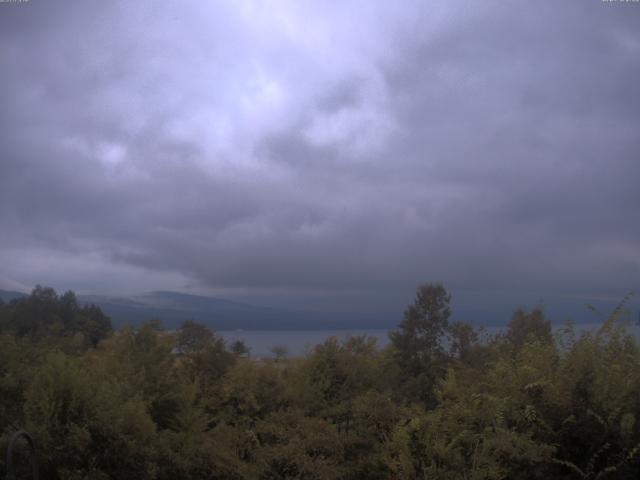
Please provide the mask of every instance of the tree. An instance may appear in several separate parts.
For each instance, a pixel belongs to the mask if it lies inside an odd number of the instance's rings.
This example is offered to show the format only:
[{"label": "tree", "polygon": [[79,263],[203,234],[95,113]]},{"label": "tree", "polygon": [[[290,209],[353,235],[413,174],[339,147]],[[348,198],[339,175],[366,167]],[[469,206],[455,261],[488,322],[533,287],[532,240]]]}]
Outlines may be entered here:
[{"label": "tree", "polygon": [[518,348],[522,347],[527,341],[538,341],[544,343],[550,343],[552,339],[551,322],[545,318],[541,308],[534,308],[531,312],[527,312],[522,309],[518,309],[513,315],[508,327],[506,335],[507,340],[514,346]]},{"label": "tree", "polygon": [[215,398],[219,389],[219,384],[224,374],[237,361],[237,356],[227,350],[224,339],[205,326],[193,320],[186,320],[178,330],[175,345],[175,350],[182,358],[181,364],[188,379],[199,384],[200,393],[207,403],[211,402],[215,403]]},{"label": "tree", "polygon": [[58,330],[62,329],[62,323],[59,313],[58,297],[54,289],[37,285],[33,290],[29,297],[17,299],[13,305],[12,313],[9,322],[9,326],[18,336],[27,336],[34,339],[43,337],[47,335],[51,329]]},{"label": "tree", "polygon": [[243,340],[238,339],[233,342],[230,347],[232,353],[233,353],[238,356],[247,356],[247,358],[250,354],[250,349]]},{"label": "tree", "polygon": [[270,348],[270,352],[274,355],[276,363],[277,362],[279,362],[285,359],[288,354],[288,349],[286,346],[282,345],[276,345]]},{"label": "tree", "polygon": [[72,325],[73,329],[83,334],[93,347],[97,346],[98,342],[108,337],[112,333],[112,328],[110,318],[104,314],[98,306],[92,304],[84,307],[75,313]]},{"label": "tree", "polygon": [[40,467],[44,478],[58,479],[63,478],[150,478],[148,473],[152,468],[153,443],[156,436],[156,428],[147,411],[146,405],[139,395],[130,395],[130,386],[101,375],[84,362],[58,352],[49,354],[24,394],[24,407],[27,429],[33,433],[39,444]]},{"label": "tree", "polygon": [[463,362],[468,362],[471,356],[472,351],[478,340],[478,335],[474,329],[473,326],[467,323],[456,322],[451,325],[448,330],[451,342],[450,349],[451,354]]},{"label": "tree", "polygon": [[2,325],[22,337],[28,337],[34,340],[42,340],[46,338],[59,344],[76,336],[80,348],[94,347],[102,340],[112,333],[111,319],[104,314],[98,306],[92,305],[80,307],[74,291],[68,291],[59,297],[53,288],[37,285],[29,297],[14,300],[7,308],[3,315]]},{"label": "tree", "polygon": [[177,343],[176,347],[181,354],[186,354],[197,351],[202,350],[212,343],[214,336],[213,332],[206,326],[193,320],[185,320],[180,327],[178,331]]},{"label": "tree", "polygon": [[326,421],[308,416],[298,409],[270,414],[266,419],[259,422],[256,427],[256,435],[259,441],[255,454],[257,458],[257,463],[263,471],[251,478],[276,479],[304,479],[315,480],[345,478],[342,474],[344,459],[343,445],[336,429]]},{"label": "tree", "polygon": [[451,311],[449,307],[451,296],[441,283],[427,283],[418,287],[414,303],[405,310],[403,321],[399,324],[399,328],[390,333],[391,342],[395,348],[395,356],[403,372],[407,378],[405,384],[408,395],[429,404],[433,403],[433,388],[438,375],[436,371],[438,363],[442,360],[443,352],[442,339],[447,328]]}]

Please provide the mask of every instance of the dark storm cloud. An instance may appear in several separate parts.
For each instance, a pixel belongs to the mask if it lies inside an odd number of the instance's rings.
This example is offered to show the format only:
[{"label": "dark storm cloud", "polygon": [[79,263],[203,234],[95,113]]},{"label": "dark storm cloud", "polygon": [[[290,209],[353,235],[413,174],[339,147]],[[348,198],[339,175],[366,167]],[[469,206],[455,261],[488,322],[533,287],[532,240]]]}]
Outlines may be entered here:
[{"label": "dark storm cloud", "polygon": [[218,8],[204,2],[155,4],[68,2],[51,5],[33,1],[25,4],[0,4],[1,152],[0,200],[2,281],[29,284],[57,277],[62,268],[69,288],[79,281],[91,289],[182,287],[311,290],[407,291],[424,280],[443,280],[456,289],[552,290],[574,293],[615,292],[637,287],[640,273],[640,224],[638,220],[640,164],[640,8],[635,4],[591,2],[479,2],[461,5],[438,1],[430,6],[338,3],[327,6],[283,2],[269,10],[251,2]]}]

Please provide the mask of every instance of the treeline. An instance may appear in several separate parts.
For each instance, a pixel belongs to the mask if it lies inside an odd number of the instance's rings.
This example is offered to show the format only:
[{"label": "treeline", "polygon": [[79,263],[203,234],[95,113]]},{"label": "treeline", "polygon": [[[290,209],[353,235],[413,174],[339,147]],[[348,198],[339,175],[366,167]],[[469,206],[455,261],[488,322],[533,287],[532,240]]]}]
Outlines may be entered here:
[{"label": "treeline", "polygon": [[[378,349],[373,338],[353,337],[341,342],[331,337],[301,358],[252,359],[243,344],[228,345],[208,328],[187,320],[177,332],[163,331],[157,322],[112,331],[109,319],[96,307],[79,307],[72,292],[59,296],[53,290],[39,287],[29,296],[0,306],[0,447],[4,453],[10,434],[23,427],[33,434],[38,444],[42,479],[473,479],[636,479],[640,473],[640,350],[635,338],[620,325],[621,308],[616,309],[597,332],[577,335],[569,325],[555,336],[541,309],[516,312],[504,334],[490,337],[476,331],[468,324],[450,324],[450,296],[441,284],[422,285],[386,349]],[[0,464],[0,477],[7,466]]]}]

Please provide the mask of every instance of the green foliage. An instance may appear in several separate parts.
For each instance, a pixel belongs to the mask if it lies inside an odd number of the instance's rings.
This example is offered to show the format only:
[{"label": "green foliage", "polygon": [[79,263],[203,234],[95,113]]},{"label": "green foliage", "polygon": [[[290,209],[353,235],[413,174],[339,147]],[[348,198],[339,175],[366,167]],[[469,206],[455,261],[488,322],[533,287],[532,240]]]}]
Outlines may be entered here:
[{"label": "green foliage", "polygon": [[89,477],[99,474],[106,478],[143,477],[153,470],[153,451],[150,447],[157,430],[141,397],[131,397],[123,386],[106,378],[100,378],[87,372],[78,360],[59,353],[49,355],[25,393],[24,409],[28,428],[38,439],[45,478]]},{"label": "green foliage", "polygon": [[235,340],[231,345],[231,352],[238,356],[242,357],[243,356],[250,356],[250,349],[245,343],[243,340]]},{"label": "green foliage", "polygon": [[14,300],[7,305],[2,306],[0,318],[0,331],[7,331],[21,337],[26,337],[36,340],[46,339],[58,341],[75,337],[79,339],[78,344],[82,346],[96,346],[100,340],[107,338],[112,330],[110,319],[95,305],[80,307],[74,294],[71,290],[59,297],[53,288],[44,287],[37,285],[29,297]]},{"label": "green foliage", "polygon": [[268,479],[318,479],[339,478],[343,456],[343,450],[339,435],[334,427],[329,423],[320,419],[304,415],[300,410],[289,410],[278,414],[274,414],[259,423],[256,427],[256,433],[259,445],[255,452],[257,465],[260,472],[259,478]]},{"label": "green foliage", "polygon": [[515,347],[519,348],[529,341],[538,341],[546,343],[550,343],[552,339],[551,322],[547,319],[545,319],[544,314],[541,308],[536,308],[529,312],[519,309],[515,312],[507,328],[506,337],[509,343]]},{"label": "green foliage", "polygon": [[226,423],[248,427],[253,427],[257,422],[272,413],[285,410],[290,402],[287,396],[285,381],[282,377],[282,371],[272,364],[258,365],[251,361],[242,361],[237,363],[226,373],[222,389],[222,408],[219,415]]},{"label": "green foliage", "polygon": [[59,296],[52,290],[39,286],[29,298],[0,306],[0,449],[5,450],[9,436],[18,428],[27,428],[38,440],[43,478],[58,479],[308,479],[377,480],[389,479],[520,480],[555,478],[591,480],[611,478],[629,480],[640,475],[640,346],[619,322],[623,307],[616,309],[597,332],[578,335],[570,324],[554,337],[542,311],[516,311],[505,335],[482,339],[469,324],[448,324],[450,296],[440,284],[422,286],[387,348],[380,351],[371,337],[329,338],[303,357],[249,358],[246,346],[228,345],[213,331],[190,320],[175,332],[163,331],[156,321],[111,332],[100,311],[78,305],[72,292]]},{"label": "green foliage", "polygon": [[180,353],[185,354],[201,351],[209,346],[215,339],[213,332],[205,326],[193,320],[185,320],[182,324],[178,331],[178,335],[176,341],[176,347]]},{"label": "green foliage", "polygon": [[395,349],[394,353],[405,380],[400,386],[405,396],[412,400],[420,401],[427,405],[432,406],[434,402],[434,388],[437,380],[443,372],[443,362],[444,350],[442,340],[448,328],[448,322],[451,312],[449,305],[451,297],[441,283],[421,285],[417,290],[416,298],[413,304],[406,309],[404,317],[397,330],[391,332],[390,338]]},{"label": "green foliage", "polygon": [[450,325],[448,329],[448,333],[451,341],[450,350],[451,355],[466,363],[471,363],[474,358],[474,354],[477,349],[479,337],[477,333],[470,324],[457,322]]}]

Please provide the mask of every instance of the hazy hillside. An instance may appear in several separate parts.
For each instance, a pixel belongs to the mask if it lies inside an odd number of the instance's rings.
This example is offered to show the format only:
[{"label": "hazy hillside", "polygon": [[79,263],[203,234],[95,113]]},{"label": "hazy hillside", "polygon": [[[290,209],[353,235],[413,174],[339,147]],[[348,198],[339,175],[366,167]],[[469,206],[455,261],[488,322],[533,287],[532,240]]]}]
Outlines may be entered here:
[{"label": "hazy hillside", "polygon": [[176,328],[184,319],[193,319],[217,330],[240,329],[304,329],[340,327],[343,323],[338,319],[332,320],[316,313],[289,309],[258,306],[211,297],[164,291],[159,291],[130,296],[79,295],[79,301],[84,304],[95,303],[112,319],[113,324],[117,326],[129,323],[137,324],[152,318],[160,319],[166,328]]},{"label": "hazy hillside", "polygon": [[[79,303],[83,305],[96,304],[110,317],[114,325],[139,324],[150,319],[160,319],[165,328],[175,328],[186,319],[196,320],[216,330],[233,330],[237,329],[252,330],[319,330],[349,328],[388,328],[392,326],[395,319],[380,312],[376,317],[365,312],[360,314],[347,311],[325,311],[301,307],[273,307],[227,300],[213,297],[166,291],[155,291],[138,294],[126,295],[110,295],[94,294],[77,296]],[[20,292],[0,290],[0,298],[5,302],[28,295]]]},{"label": "hazy hillside", "polygon": [[28,296],[24,293],[19,292],[15,291],[0,290],[0,299],[4,302],[8,302],[16,298],[20,298],[26,296]]},{"label": "hazy hillside", "polygon": [[[166,328],[174,329],[185,319],[196,320],[215,330],[320,330],[343,329],[390,329],[398,319],[398,315],[382,309],[375,311],[375,307],[358,311],[347,307],[333,304],[292,306],[286,305],[264,306],[258,301],[239,302],[213,297],[166,291],[153,291],[144,293],[127,295],[78,295],[79,303],[83,305],[96,304],[110,317],[114,325],[139,324],[150,319],[159,319]],[[599,321],[599,317],[584,307],[587,302],[602,312],[612,311],[616,304],[616,299],[596,299],[552,297],[546,302],[528,302],[523,298],[502,298],[498,296],[475,297],[460,295],[464,298],[454,302],[456,311],[453,317],[456,321],[466,321],[478,326],[504,326],[509,320],[514,309],[522,306],[529,308],[540,304],[554,324],[562,324],[568,318],[579,324]],[[640,303],[635,297],[628,302],[624,318],[634,323],[640,320]],[[0,290],[0,298],[5,302],[27,295],[16,291]]]}]

